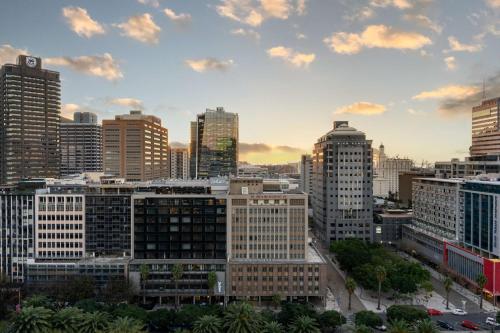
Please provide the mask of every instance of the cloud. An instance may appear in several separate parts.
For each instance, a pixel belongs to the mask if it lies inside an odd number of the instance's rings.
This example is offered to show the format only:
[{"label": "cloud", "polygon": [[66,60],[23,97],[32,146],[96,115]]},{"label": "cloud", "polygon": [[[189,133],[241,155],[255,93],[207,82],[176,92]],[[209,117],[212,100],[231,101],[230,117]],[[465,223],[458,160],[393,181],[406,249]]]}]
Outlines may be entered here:
[{"label": "cloud", "polygon": [[233,60],[217,60],[219,59],[208,57],[210,58],[198,59],[191,59],[185,60],[185,64],[193,70],[197,72],[202,73],[211,70],[221,71],[225,71],[232,67],[234,63]]},{"label": "cloud", "polygon": [[241,23],[256,27],[261,25],[264,20],[272,18],[275,18],[283,20],[288,19],[292,13],[296,13],[299,15],[304,15],[306,10],[306,0],[220,0],[220,4],[216,6],[216,10],[219,15]]},{"label": "cloud", "polygon": [[375,16],[375,11],[370,7],[366,6],[359,9],[355,9],[353,13],[344,15],[343,18],[349,21],[364,21],[371,18]]},{"label": "cloud", "polygon": [[450,48],[449,50],[445,50],[445,53],[454,51],[457,52],[472,52],[470,53],[482,51],[481,50],[483,45],[477,44],[464,44],[460,43],[456,37],[450,36],[448,39],[449,44]]},{"label": "cloud", "polygon": [[315,54],[313,53],[306,54],[297,52],[292,49],[281,46],[277,46],[267,50],[268,55],[272,58],[280,58],[291,65],[298,68],[307,68],[315,59]]},{"label": "cloud", "polygon": [[288,146],[286,145],[280,145],[282,146],[277,146],[274,148],[283,152],[290,153],[302,153],[304,150],[300,148]]},{"label": "cloud", "polygon": [[417,100],[440,99],[454,99],[471,96],[475,94],[479,91],[479,87],[470,85],[448,85],[429,91],[424,91],[412,97],[412,99]]},{"label": "cloud", "polygon": [[72,57],[62,57],[48,58],[44,59],[45,63],[49,65],[67,67],[78,72],[93,76],[102,77],[108,80],[114,81],[123,78],[123,74],[116,60],[108,53],[104,53],[103,55]]},{"label": "cloud", "polygon": [[369,116],[382,114],[387,111],[384,105],[367,102],[356,102],[356,103],[338,108],[335,112],[335,114],[348,114],[365,115]]},{"label": "cloud", "polygon": [[276,151],[287,153],[301,153],[305,151],[300,148],[283,145],[274,146],[262,143],[247,143],[239,142],[239,152],[242,154],[259,153],[263,153],[278,152]]},{"label": "cloud", "polygon": [[179,142],[175,141],[172,141],[174,142],[170,142],[169,146],[172,148],[187,148],[190,146],[186,143]]},{"label": "cloud", "polygon": [[355,54],[360,52],[364,47],[369,48],[384,48],[406,50],[406,49],[413,50],[419,49],[433,43],[430,39],[424,35],[414,32],[400,31],[392,27],[383,25],[371,25],[366,27],[364,31],[360,33],[353,33],[341,32],[335,33],[330,37],[324,38],[324,43],[334,52],[342,54]]},{"label": "cloud", "polygon": [[425,113],[423,111],[417,110],[410,108],[408,110],[407,108],[407,112],[411,115],[416,116],[424,115]]},{"label": "cloud", "polygon": [[186,13],[182,13],[176,14],[172,9],[166,8],[163,11],[166,16],[176,24],[180,26],[186,26],[190,24],[192,19],[191,15]]},{"label": "cloud", "polygon": [[413,7],[413,4],[411,3],[407,0],[371,0],[369,5],[376,7],[388,7],[390,6],[395,7],[399,9],[408,9]]},{"label": "cloud", "polygon": [[429,17],[422,14],[407,14],[403,16],[405,20],[416,23],[418,25],[425,28],[432,30],[437,33],[440,34],[442,33],[443,27],[437,23],[431,20]]},{"label": "cloud", "polygon": [[448,70],[455,70],[457,66],[455,57],[452,56],[444,58],[444,61],[446,65]]},{"label": "cloud", "polygon": [[158,0],[138,0],[138,3],[145,5],[151,6],[152,7],[157,8],[161,5],[160,4]]},{"label": "cloud", "polygon": [[140,110],[144,109],[143,103],[141,100],[133,98],[114,98],[112,99],[108,99],[106,100],[107,104],[113,105],[124,106],[134,109],[138,109]]},{"label": "cloud", "polygon": [[88,13],[86,9],[79,7],[66,7],[62,9],[63,16],[73,32],[74,31],[78,36],[89,38],[95,35],[105,34],[105,30],[103,26],[98,22],[92,19]]},{"label": "cloud", "polygon": [[487,3],[490,7],[495,8],[500,8],[500,0],[486,0]]},{"label": "cloud", "polygon": [[303,39],[307,39],[307,36],[305,34],[301,33],[296,33],[296,38],[300,40]]},{"label": "cloud", "polygon": [[153,44],[157,44],[159,40],[159,36],[161,29],[153,20],[151,15],[147,13],[144,14],[132,16],[125,22],[118,24],[113,25],[122,30],[122,35],[126,36],[144,43]]},{"label": "cloud", "polygon": [[240,29],[235,29],[231,30],[231,34],[238,36],[243,36],[251,38],[257,41],[259,41],[261,37],[259,33],[256,31],[252,29],[248,29],[238,28]]},{"label": "cloud", "polygon": [[18,55],[24,55],[28,54],[28,50],[26,49],[21,49],[15,48],[12,46],[8,44],[3,44],[0,48],[0,66],[4,64],[9,63],[15,64],[17,59]]},{"label": "cloud", "polygon": [[72,120],[73,119],[74,119],[73,115],[75,111],[76,112],[79,111],[81,107],[79,105],[71,103],[67,103],[69,104],[63,104],[61,107],[61,117],[67,118]]}]

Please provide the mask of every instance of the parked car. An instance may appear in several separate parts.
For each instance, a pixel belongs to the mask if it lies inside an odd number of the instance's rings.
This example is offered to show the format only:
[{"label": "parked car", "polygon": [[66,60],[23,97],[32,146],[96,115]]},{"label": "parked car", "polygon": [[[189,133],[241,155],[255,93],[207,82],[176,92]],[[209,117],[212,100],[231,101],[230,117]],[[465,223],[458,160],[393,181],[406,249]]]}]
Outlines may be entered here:
[{"label": "parked car", "polygon": [[374,328],[377,330],[382,331],[386,331],[387,329],[388,328],[384,325],[379,325],[381,326],[375,326]]},{"label": "parked car", "polygon": [[461,326],[462,326],[469,329],[474,330],[478,330],[480,329],[479,325],[471,321],[467,320],[463,320],[461,324]]},{"label": "parked car", "polygon": [[487,317],[485,321],[487,325],[488,324],[491,325],[495,327],[499,327],[500,325],[500,323],[497,322],[495,318],[491,317]]},{"label": "parked car", "polygon": [[439,316],[443,314],[443,312],[436,309],[430,308],[429,309],[428,307],[427,312],[430,316]]},{"label": "parked car", "polygon": [[454,330],[454,329],[453,325],[447,322],[439,320],[436,321],[436,322],[438,326],[447,330],[451,330],[450,331]]},{"label": "parked car", "polygon": [[461,309],[455,308],[457,309],[453,309],[452,313],[455,315],[463,316],[467,315],[467,312]]}]

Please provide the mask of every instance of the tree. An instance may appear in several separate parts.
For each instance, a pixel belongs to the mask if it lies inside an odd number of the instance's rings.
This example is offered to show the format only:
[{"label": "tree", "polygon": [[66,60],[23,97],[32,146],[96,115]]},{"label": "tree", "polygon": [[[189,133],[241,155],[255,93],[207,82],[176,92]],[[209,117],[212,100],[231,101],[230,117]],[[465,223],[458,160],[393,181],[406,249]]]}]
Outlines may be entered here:
[{"label": "tree", "polygon": [[276,310],[281,303],[281,300],[282,298],[280,294],[273,294],[272,297],[272,303],[274,306]]},{"label": "tree", "polygon": [[281,310],[278,315],[278,320],[281,324],[285,326],[289,326],[295,319],[301,316],[308,316],[317,319],[318,315],[314,308],[309,304],[287,303],[283,303]]},{"label": "tree", "polygon": [[112,317],[120,317],[124,318],[126,317],[132,319],[137,320],[142,323],[146,323],[148,320],[148,312],[144,309],[136,305],[122,304],[119,305],[115,307],[114,307],[111,313]]},{"label": "tree", "polygon": [[144,328],[144,324],[141,322],[132,318],[126,317],[118,317],[110,324],[107,332],[110,333],[146,333],[146,330]]},{"label": "tree", "polygon": [[224,318],[224,326],[227,330],[227,333],[256,333],[261,332],[261,322],[259,316],[255,312],[253,308],[250,304],[243,302],[239,303],[233,303],[229,305],[225,313]]},{"label": "tree", "polygon": [[481,273],[477,275],[475,282],[477,283],[479,295],[480,295],[480,303],[479,305],[481,310],[483,307],[483,300],[484,288],[488,281],[485,275]]},{"label": "tree", "polygon": [[347,290],[349,296],[348,305],[348,310],[351,310],[351,301],[352,295],[354,292],[356,288],[356,282],[351,277],[347,277],[345,283],[345,287]]},{"label": "tree", "polygon": [[355,314],[355,322],[356,326],[365,326],[373,328],[379,326],[383,325],[383,321],[379,315],[371,311],[360,311]]},{"label": "tree", "polygon": [[387,310],[387,319],[391,322],[401,320],[411,324],[420,320],[424,320],[430,318],[426,311],[409,305],[391,305]]},{"label": "tree", "polygon": [[317,323],[315,319],[308,316],[299,316],[289,327],[289,329],[291,333],[320,333]]},{"label": "tree", "polygon": [[377,310],[380,310],[381,300],[382,283],[385,281],[387,274],[386,270],[384,266],[383,266],[380,265],[375,268],[375,272],[378,284],[378,297]]},{"label": "tree", "polygon": [[274,321],[269,321],[271,322],[265,322],[263,325],[262,333],[282,333],[284,332],[284,328],[283,325],[278,322]]},{"label": "tree", "polygon": [[149,266],[145,264],[141,264],[140,269],[140,275],[142,284],[143,298],[143,304],[147,303],[146,302],[146,284],[149,278],[150,271]]},{"label": "tree", "polygon": [[25,307],[13,320],[9,332],[14,333],[41,333],[48,332],[52,327],[51,323],[51,319],[53,312],[49,309],[41,307]]},{"label": "tree", "polygon": [[107,283],[105,288],[103,292],[104,300],[109,303],[113,303],[130,302],[133,298],[133,286],[127,279],[115,277],[110,279]]},{"label": "tree", "polygon": [[32,296],[31,297],[24,300],[23,305],[25,307],[31,307],[36,308],[41,307],[49,309],[53,309],[54,308],[54,304],[51,299],[44,295],[38,294],[36,294]]},{"label": "tree", "polygon": [[390,327],[388,331],[388,333],[410,333],[411,331],[409,326],[407,322],[403,320],[394,320],[396,321],[392,321]]},{"label": "tree", "polygon": [[453,281],[450,277],[446,277],[443,281],[443,285],[446,292],[446,309],[449,309],[449,294],[452,289],[453,285]]},{"label": "tree", "polygon": [[363,325],[359,325],[361,326],[356,326],[354,330],[354,333],[372,333],[373,331],[370,327]]},{"label": "tree", "polygon": [[178,284],[181,279],[182,279],[183,273],[183,266],[180,264],[174,264],[172,268],[172,279],[175,285],[176,301],[176,309],[179,305],[179,299]]},{"label": "tree", "polygon": [[[213,295],[215,286],[216,286],[217,282],[217,276],[215,271],[211,271],[208,273],[207,280],[209,296]],[[211,304],[211,299],[210,302]]]},{"label": "tree", "polygon": [[81,324],[84,314],[82,310],[78,308],[74,307],[67,307],[55,313],[52,319],[52,326],[55,330],[66,333],[75,333],[79,332],[79,327]]},{"label": "tree", "polygon": [[321,328],[322,332],[334,332],[336,328],[340,326],[345,323],[346,323],[346,319],[343,315],[336,311],[332,310],[327,310],[320,314],[318,320],[319,325]]},{"label": "tree", "polygon": [[193,329],[193,333],[218,333],[222,332],[222,323],[221,319],[216,316],[212,315],[205,315],[201,317],[194,323]]},{"label": "tree", "polygon": [[68,281],[60,286],[58,294],[58,298],[60,301],[74,303],[80,300],[85,299],[92,299],[95,295],[96,285],[95,281],[92,277],[88,276],[77,276],[72,278]]},{"label": "tree", "polygon": [[99,333],[108,329],[109,321],[110,319],[108,314],[104,312],[98,312],[86,313],[84,314],[79,328],[79,333]]},{"label": "tree", "polygon": [[437,333],[438,331],[437,327],[435,325],[430,319],[426,319],[426,320],[419,321],[417,325],[416,326],[415,333]]}]

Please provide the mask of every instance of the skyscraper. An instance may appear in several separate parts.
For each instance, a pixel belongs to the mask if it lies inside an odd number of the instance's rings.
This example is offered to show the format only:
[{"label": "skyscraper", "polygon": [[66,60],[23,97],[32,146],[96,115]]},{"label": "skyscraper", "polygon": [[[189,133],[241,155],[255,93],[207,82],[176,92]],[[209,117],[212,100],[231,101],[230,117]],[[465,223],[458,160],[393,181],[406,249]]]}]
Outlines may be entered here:
[{"label": "skyscraper", "polygon": [[335,121],[333,129],[320,138],[314,146],[313,157],[313,166],[312,187],[313,193],[311,202],[318,236],[328,245],[331,241],[355,238],[367,241],[371,240],[371,233],[373,218],[372,211],[373,203],[372,194],[373,186],[372,153],[371,140],[367,140],[365,134],[349,126],[347,121]]},{"label": "skyscraper", "polygon": [[237,175],[238,149],[238,142],[239,138],[238,129],[239,124],[238,119],[238,114],[226,112],[222,107],[217,107],[216,110],[207,109],[206,112],[197,116],[197,121],[191,123],[191,157],[196,171],[192,174],[193,178],[206,178],[220,176]]},{"label": "skyscraper", "polygon": [[74,112],[74,121],[61,121],[60,128],[61,156],[61,175],[64,175],[87,172],[102,172],[102,127],[98,123],[96,114],[89,112]]},{"label": "skyscraper", "polygon": [[472,108],[472,145],[470,151],[471,156],[492,155],[500,155],[500,97],[482,101],[481,105],[476,106]]},{"label": "skyscraper", "polygon": [[143,181],[169,177],[168,148],[168,130],[161,125],[161,120],[157,117],[149,115],[143,115],[141,111],[136,110],[127,115],[117,115],[114,120],[103,120],[103,161],[105,173],[124,178],[129,181]]},{"label": "skyscraper", "polygon": [[16,64],[4,64],[0,71],[0,184],[12,184],[24,178],[58,177],[60,172],[60,150],[59,139],[60,105],[60,78],[58,72],[42,69],[42,62],[40,58],[23,55],[19,55]]},{"label": "skyscraper", "polygon": [[302,191],[310,196],[312,195],[312,189],[311,185],[312,175],[312,159],[311,155],[302,155],[301,157],[300,170],[300,187],[301,191]]},{"label": "skyscraper", "polygon": [[170,160],[170,178],[179,179],[187,179],[190,177],[189,166],[190,166],[189,159],[189,152],[188,148],[178,147],[170,148],[169,158]]}]

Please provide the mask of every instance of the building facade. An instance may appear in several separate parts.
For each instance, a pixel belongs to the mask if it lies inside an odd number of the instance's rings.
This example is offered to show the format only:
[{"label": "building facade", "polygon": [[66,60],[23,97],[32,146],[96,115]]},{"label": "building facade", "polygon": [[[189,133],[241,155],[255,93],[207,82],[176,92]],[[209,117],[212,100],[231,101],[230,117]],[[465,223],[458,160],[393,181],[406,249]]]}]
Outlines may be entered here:
[{"label": "building facade", "polygon": [[388,245],[397,245],[401,241],[402,237],[402,226],[407,225],[412,223],[413,215],[412,213],[404,210],[394,209],[388,209],[383,212],[376,214],[373,225],[374,229],[373,234],[374,235],[373,242]]},{"label": "building facade", "polygon": [[42,60],[35,57],[20,55],[17,60],[17,64],[4,64],[0,70],[0,184],[13,184],[25,178],[41,178],[48,177],[57,178],[60,173],[60,145],[59,136],[60,106],[60,78],[58,72],[42,69]]},{"label": "building facade", "polygon": [[500,129],[499,125],[500,117],[500,97],[482,101],[481,105],[475,106],[472,109],[472,144],[470,151],[471,156],[490,155],[500,155]]},{"label": "building facade", "polygon": [[301,157],[300,170],[300,187],[299,187],[303,192],[308,194],[310,197],[312,194],[312,189],[311,182],[312,184],[313,164],[312,157],[309,155],[302,155]]},{"label": "building facade", "polygon": [[217,107],[216,110],[207,109],[205,113],[198,115],[196,122],[191,124],[191,140],[196,140],[191,142],[191,158],[194,162],[195,172],[193,178],[207,178],[221,176],[237,175],[238,152],[239,136],[239,125],[238,114],[226,112],[222,107]]},{"label": "building facade", "polygon": [[102,127],[98,124],[97,117],[94,113],[86,112],[74,112],[74,121],[61,121],[60,128],[61,162],[61,174],[62,176],[87,172],[102,172]]},{"label": "building facade", "polygon": [[169,178],[168,145],[168,130],[161,125],[161,120],[157,117],[149,115],[143,115],[141,111],[130,111],[130,115],[122,115],[116,116],[114,120],[103,120],[103,155],[104,173],[123,178],[129,181],[143,181],[164,178]]},{"label": "building facade", "polygon": [[413,202],[413,183],[414,179],[419,178],[430,178],[435,177],[435,172],[432,170],[420,169],[422,170],[412,170],[407,172],[403,172],[399,174],[399,200],[402,207],[408,208],[412,208]]},{"label": "building facade", "polygon": [[478,156],[466,157],[464,161],[460,161],[459,159],[452,159],[451,161],[435,162],[435,173],[437,178],[461,178],[478,176],[484,174],[493,174],[500,173],[500,155],[484,155],[482,156]]},{"label": "building facade", "polygon": [[388,158],[385,153],[385,148],[383,144],[379,145],[378,165],[376,170],[377,174],[373,181],[374,183],[374,195],[384,197],[394,197],[395,199],[399,198],[399,177],[400,173],[410,171],[413,165],[413,161],[405,158]]},{"label": "building facade", "polygon": [[190,165],[189,158],[189,148],[170,148],[169,158],[170,162],[170,178],[177,179],[185,179],[183,180],[189,179],[190,175],[190,171],[189,169]]},{"label": "building facade", "polygon": [[372,196],[373,184],[372,155],[371,140],[367,140],[365,134],[349,126],[347,122],[335,121],[333,130],[320,137],[314,147],[313,158],[313,192],[311,200],[316,231],[318,236],[327,244],[333,241],[351,238],[356,238],[368,241],[372,240],[373,206],[373,200]]}]

